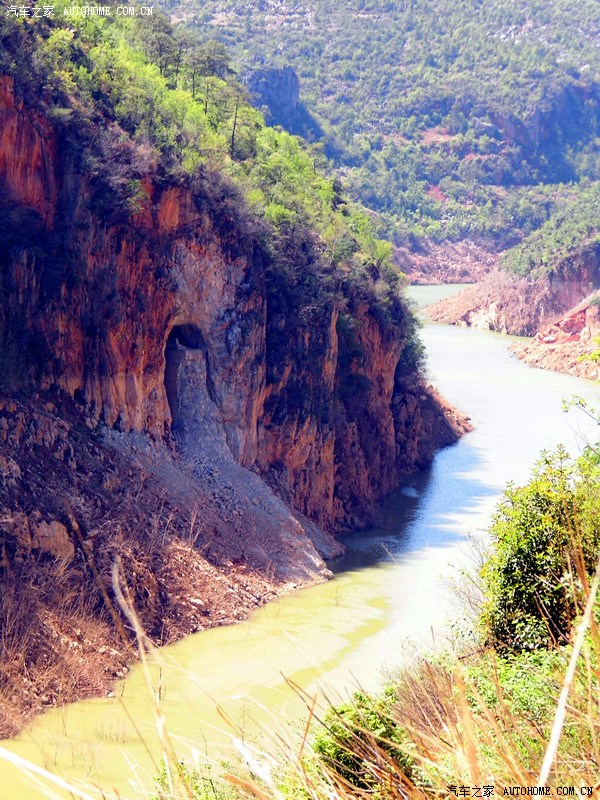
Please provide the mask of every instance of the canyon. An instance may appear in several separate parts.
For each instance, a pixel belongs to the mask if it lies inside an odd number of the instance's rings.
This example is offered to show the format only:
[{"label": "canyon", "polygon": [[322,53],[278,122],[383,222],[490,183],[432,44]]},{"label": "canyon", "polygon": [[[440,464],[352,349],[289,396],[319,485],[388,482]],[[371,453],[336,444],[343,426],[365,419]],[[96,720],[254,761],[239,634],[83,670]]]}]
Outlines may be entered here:
[{"label": "canyon", "polygon": [[[124,584],[149,639],[164,644],[192,631],[237,620],[269,599],[330,576],[324,560],[343,550],[334,534],[368,525],[381,502],[407,474],[428,464],[437,448],[453,442],[470,427],[467,419],[446,404],[406,360],[408,308],[399,297],[384,320],[365,295],[347,283],[334,294],[276,271],[264,238],[224,177],[203,169],[193,179],[168,175],[156,163],[143,177],[134,197],[121,202],[101,171],[82,162],[70,128],[24,102],[11,77],[0,78],[0,212],[2,219],[2,281],[0,285],[0,574],[3,616],[14,615],[3,644],[1,734],[12,733],[41,707],[106,690],[134,658],[131,625],[114,602],[115,584]],[[309,278],[313,256],[307,247],[296,248],[294,274]]]},{"label": "canyon", "polygon": [[590,357],[598,348],[597,340],[600,335],[600,326],[598,318],[598,289],[600,285],[600,247],[597,242],[591,242],[565,260],[549,275],[521,277],[499,269],[488,272],[479,282],[453,297],[441,300],[430,307],[426,312],[432,320],[448,324],[469,326],[530,338],[526,342],[515,344],[512,349],[516,355],[534,366],[559,371],[590,379],[598,379],[597,363]]}]

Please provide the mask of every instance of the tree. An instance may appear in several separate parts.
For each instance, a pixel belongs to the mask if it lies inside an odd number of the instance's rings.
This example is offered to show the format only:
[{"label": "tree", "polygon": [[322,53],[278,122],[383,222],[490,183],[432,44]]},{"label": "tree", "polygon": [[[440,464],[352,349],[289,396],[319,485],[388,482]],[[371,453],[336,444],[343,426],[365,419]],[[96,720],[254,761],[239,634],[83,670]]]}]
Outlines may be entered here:
[{"label": "tree", "polygon": [[224,80],[234,73],[231,67],[231,56],[226,46],[219,42],[210,40],[202,44],[200,44],[188,49],[185,60],[186,66],[189,74],[192,80],[198,77],[216,77]]},{"label": "tree", "polygon": [[494,644],[520,650],[547,646],[549,642],[564,642],[577,612],[575,588],[582,569],[589,573],[594,570],[600,546],[600,518],[598,504],[600,493],[600,472],[587,458],[575,465],[570,462],[565,451],[560,449],[554,454],[545,454],[538,464],[529,483],[522,487],[509,487],[505,492],[490,530],[494,546],[493,553],[483,568],[482,574],[487,601],[484,608],[483,621]]},{"label": "tree", "polygon": [[173,27],[167,18],[160,14],[141,18],[138,29],[138,39],[148,57],[158,66],[161,76],[168,77],[176,71],[180,50],[174,36]]}]

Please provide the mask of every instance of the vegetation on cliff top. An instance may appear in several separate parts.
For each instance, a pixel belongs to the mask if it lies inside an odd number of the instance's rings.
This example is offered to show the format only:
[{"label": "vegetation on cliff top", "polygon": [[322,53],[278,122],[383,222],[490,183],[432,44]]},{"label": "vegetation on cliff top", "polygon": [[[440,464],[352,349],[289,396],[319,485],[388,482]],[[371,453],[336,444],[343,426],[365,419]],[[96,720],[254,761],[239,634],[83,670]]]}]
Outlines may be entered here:
[{"label": "vegetation on cliff top", "polygon": [[[251,106],[241,85],[233,76],[226,51],[214,43],[202,43],[189,32],[174,29],[164,16],[104,18],[62,14],[73,3],[57,0],[54,17],[26,20],[3,15],[0,21],[0,71],[13,76],[17,92],[31,105],[42,110],[61,132],[95,190],[94,210],[111,219],[124,212],[133,218],[148,202],[141,180],[147,175],[177,183],[201,180],[215,211],[225,205],[236,220],[263,242],[270,256],[269,276],[299,306],[345,298],[364,299],[384,326],[393,321],[396,326],[410,315],[401,300],[402,274],[391,264],[392,247],[378,238],[368,215],[344,197],[340,182],[322,174],[319,154],[288,133],[267,127],[260,112]],[[415,325],[407,325],[407,337]]]},{"label": "vegetation on cliff top", "polygon": [[163,0],[163,7],[207,39],[214,38],[231,46],[242,71],[291,65],[300,76],[302,97],[315,125],[305,123],[303,133],[322,142],[359,201],[383,214],[397,240],[479,238],[496,248],[510,246],[544,222],[561,201],[561,197],[576,190],[558,184],[599,179],[600,62],[596,45],[600,21],[595,0],[563,0],[549,4],[540,0],[491,0],[391,2],[384,0],[310,0],[301,4],[275,1],[241,4],[235,0]]}]

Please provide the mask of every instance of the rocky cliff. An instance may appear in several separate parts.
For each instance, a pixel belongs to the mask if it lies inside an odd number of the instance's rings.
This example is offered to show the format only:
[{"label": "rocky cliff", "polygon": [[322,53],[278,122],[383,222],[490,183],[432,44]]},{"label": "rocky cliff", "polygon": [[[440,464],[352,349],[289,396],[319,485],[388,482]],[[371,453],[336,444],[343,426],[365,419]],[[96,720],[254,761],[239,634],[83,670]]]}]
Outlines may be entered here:
[{"label": "rocky cliff", "polygon": [[511,349],[517,356],[533,366],[567,373],[592,380],[598,380],[600,376],[598,361],[590,356],[598,350],[598,339],[600,335],[600,309],[598,303],[598,297],[595,293],[552,324],[541,329],[531,340],[514,344]]},{"label": "rocky cliff", "polygon": [[450,298],[441,301],[427,310],[428,317],[449,324],[467,325],[516,335],[533,336],[540,330],[556,321],[600,286],[600,245],[592,242],[560,263],[549,276],[523,278],[501,270],[489,273],[481,282]]},{"label": "rocky cliff", "polygon": [[[329,533],[367,524],[381,499],[398,486],[402,476],[428,462],[437,447],[454,441],[468,425],[429,389],[406,359],[407,310],[398,299],[385,320],[360,290],[344,285],[336,292],[319,290],[310,279],[315,250],[303,240],[290,250],[295,265],[290,274],[279,271],[260,231],[250,223],[227,181],[207,171],[181,181],[151,168],[123,203],[81,158],[69,131],[19,100],[10,77],[0,79],[0,195],[2,279],[0,285],[0,487],[0,575],[4,613],[17,606],[26,610],[27,624],[47,630],[54,594],[90,600],[76,611],[90,625],[107,611],[115,556],[120,554],[124,580],[130,585],[144,625],[156,641],[168,641],[182,633],[235,618],[268,597],[328,575],[323,560],[342,549]],[[82,663],[95,639],[72,636],[72,615],[52,622],[55,638],[12,645],[35,665],[42,650],[45,664],[69,646]],[[105,676],[70,687],[28,690],[5,673],[7,708],[69,698],[103,686],[115,671],[109,658]],[[53,587],[42,601],[33,588],[40,580],[40,564]],[[122,646],[104,631],[94,634],[123,660]],[[114,634],[110,613],[103,624]]]},{"label": "rocky cliff", "polygon": [[454,296],[439,302],[425,310],[430,318],[443,323],[472,326],[505,333],[530,337],[530,341],[514,344],[511,349],[517,356],[533,366],[563,372],[590,379],[598,379],[597,362],[589,358],[597,349],[597,339],[600,334],[598,321],[597,290],[600,285],[600,245],[593,241],[581,245],[580,249],[561,262],[549,275],[524,278],[499,270],[491,272],[479,283]]},{"label": "rocky cliff", "polygon": [[[159,442],[170,436],[179,401],[176,390],[170,397],[165,381],[176,347],[200,352],[205,363],[206,385],[233,460],[241,466],[282,475],[291,504],[329,529],[340,529],[351,518],[367,511],[397,484],[400,475],[414,468],[419,460],[395,450],[397,390],[396,371],[404,344],[400,306],[397,325],[382,324],[366,303],[357,297],[295,295],[276,277],[269,277],[269,256],[261,242],[232,212],[226,196],[217,196],[208,180],[176,186],[147,177],[135,212],[123,211],[109,222],[95,212],[93,191],[76,169],[51,126],[16,102],[7,79],[2,82],[0,176],[4,185],[5,208],[16,226],[23,226],[20,239],[10,249],[3,280],[4,340],[20,342],[15,368],[33,376],[40,389],[58,388],[77,401],[94,422],[122,431],[143,431]],[[347,445],[356,451],[352,471],[362,462],[361,490],[353,491],[346,477],[349,466],[336,459],[336,450]],[[423,392],[414,373],[412,388],[404,385],[404,394]],[[415,422],[414,437],[429,452]],[[340,311],[346,318],[340,349]]]},{"label": "rocky cliff", "polygon": [[300,83],[297,73],[290,65],[281,68],[273,67],[263,67],[249,71],[244,77],[244,81],[255,105],[264,111],[267,122],[272,125],[279,125],[291,133],[301,136],[310,141],[318,140],[323,137],[323,132],[319,124],[301,101],[300,90]]},{"label": "rocky cliff", "polygon": [[266,105],[279,125],[281,120],[294,116],[298,111],[300,103],[300,84],[296,71],[289,66],[281,68],[268,68],[256,70],[248,74],[246,81],[249,90],[259,104]]}]

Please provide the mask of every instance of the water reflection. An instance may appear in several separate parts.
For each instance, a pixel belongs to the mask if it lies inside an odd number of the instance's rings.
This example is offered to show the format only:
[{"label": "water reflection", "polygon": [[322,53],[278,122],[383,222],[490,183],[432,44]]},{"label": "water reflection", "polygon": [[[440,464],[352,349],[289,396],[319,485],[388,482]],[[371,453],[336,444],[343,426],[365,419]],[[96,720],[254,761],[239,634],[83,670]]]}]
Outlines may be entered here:
[{"label": "water reflection", "polygon": [[464,539],[466,522],[472,515],[476,520],[487,498],[497,498],[498,488],[486,480],[485,462],[481,451],[470,445],[468,435],[462,441],[438,454],[431,467],[406,479],[404,485],[387,501],[379,515],[376,526],[369,530],[348,534],[343,540],[347,549],[345,554],[329,562],[329,566],[336,575],[391,561],[424,548],[446,547]]},{"label": "water reflection", "polygon": [[[561,413],[561,399],[572,393],[584,394],[592,403],[600,399],[599,385],[526,367],[507,352],[507,337],[460,328],[426,325],[423,335],[429,356],[430,379],[448,399],[473,419],[474,431],[437,455],[430,469],[407,479],[400,491],[387,503],[374,530],[346,536],[347,555],[331,563],[337,579],[303,591],[261,608],[246,623],[199,633],[159,652],[152,686],[161,685],[167,726],[184,758],[192,747],[216,748],[232,738],[221,712],[248,731],[250,714],[260,722],[252,731],[271,729],[277,716],[297,719],[306,710],[285,680],[291,679],[310,692],[324,686],[327,696],[361,686],[369,689],[377,687],[382,665],[395,666],[417,651],[442,645],[455,611],[449,586],[467,555],[466,534],[485,530],[498,497],[508,480],[524,483],[540,450],[564,441],[574,453],[589,439],[597,439],[597,426],[581,416]],[[155,710],[141,671],[136,668],[114,698],[83,702],[43,715],[10,749],[71,777],[88,778],[92,762],[99,784],[118,787],[128,797],[133,765],[151,797],[159,748],[150,740]],[[42,795],[12,778],[0,767],[0,783],[12,800],[35,800]],[[145,734],[145,741],[135,739],[132,722]]]}]

